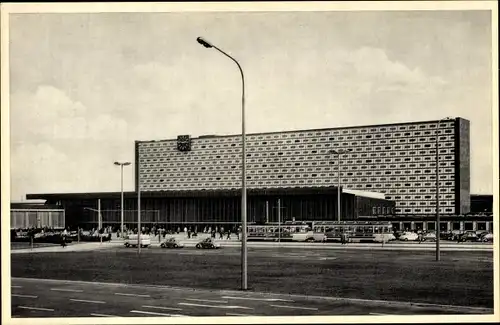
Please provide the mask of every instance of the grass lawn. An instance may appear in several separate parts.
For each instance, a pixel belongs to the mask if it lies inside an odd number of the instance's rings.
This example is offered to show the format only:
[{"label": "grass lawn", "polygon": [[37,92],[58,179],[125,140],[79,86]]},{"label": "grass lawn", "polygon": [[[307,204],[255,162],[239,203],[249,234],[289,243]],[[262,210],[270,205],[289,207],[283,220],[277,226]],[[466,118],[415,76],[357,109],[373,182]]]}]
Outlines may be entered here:
[{"label": "grass lawn", "polygon": [[[302,249],[275,248],[271,249],[249,249],[248,260],[248,282],[251,289],[256,291],[356,298],[363,299],[408,301],[493,308],[493,252],[442,252],[441,262],[435,262],[433,252],[411,251],[358,251],[354,250],[316,251],[310,255]],[[115,248],[117,249],[89,252],[20,254],[12,254],[11,273],[13,277],[25,277],[163,285],[224,289],[238,289],[240,285],[240,260],[237,248],[226,248],[214,251],[195,251],[191,249],[177,250],[145,249],[139,257],[133,249]],[[291,257],[286,254],[308,255],[304,257]],[[185,254],[193,251],[201,254]]]}]

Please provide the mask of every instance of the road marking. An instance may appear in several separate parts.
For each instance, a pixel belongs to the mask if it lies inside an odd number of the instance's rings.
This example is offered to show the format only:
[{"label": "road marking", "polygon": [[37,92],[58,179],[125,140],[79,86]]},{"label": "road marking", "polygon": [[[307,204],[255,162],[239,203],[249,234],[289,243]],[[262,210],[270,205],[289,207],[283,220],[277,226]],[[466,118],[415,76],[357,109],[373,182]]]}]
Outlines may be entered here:
[{"label": "road marking", "polygon": [[270,305],[270,306],[278,308],[296,309],[309,310],[313,310],[317,311],[318,309],[319,308],[302,307],[289,306],[281,305]]},{"label": "road marking", "polygon": [[152,315],[163,316],[168,316],[179,317],[184,316],[186,315],[173,314],[169,314],[153,312],[144,311],[136,310],[132,310],[131,313],[146,314]]},{"label": "road marking", "polygon": [[80,302],[92,303],[99,304],[104,304],[107,302],[101,301],[86,300],[78,299],[70,299],[71,301]]},{"label": "road marking", "polygon": [[15,294],[11,294],[11,296],[15,297],[30,298],[38,298],[38,296],[28,295]]},{"label": "road marking", "polygon": [[227,306],[209,305],[198,304],[188,303],[177,303],[180,305],[192,306],[199,307],[215,308],[230,309],[253,309],[253,308],[241,306]]},{"label": "road marking", "polygon": [[150,297],[150,295],[133,294],[129,293],[115,293],[115,295],[127,296],[142,297]]},{"label": "road marking", "polygon": [[69,289],[52,288],[51,288],[50,290],[53,291],[57,291],[72,292],[83,292],[83,290]]},{"label": "road marking", "polygon": [[104,317],[120,317],[118,316],[104,314],[92,313],[89,315],[93,316]]},{"label": "road marking", "polygon": [[195,301],[203,302],[216,303],[228,303],[228,301],[216,300],[210,300],[200,299],[188,298],[184,298],[184,300]]},{"label": "road marking", "polygon": [[226,313],[227,316],[253,316],[255,315],[248,314],[232,313]]},{"label": "road marking", "polygon": [[260,298],[242,297],[224,296],[221,297],[224,299],[237,299],[244,300],[263,301],[267,301],[269,302],[274,301],[291,302],[295,302],[292,300],[283,299],[275,298],[264,298],[258,299]]},{"label": "road marking", "polygon": [[11,285],[11,288],[22,288],[22,286],[15,285]]},{"label": "road marking", "polygon": [[48,311],[54,311],[54,309],[47,308],[33,307],[22,306],[18,306],[18,308],[33,310]]},{"label": "road marking", "polygon": [[144,305],[141,307],[146,308],[162,309],[165,310],[179,310],[179,311],[183,309],[179,308],[168,307],[156,306],[152,306]]},{"label": "road marking", "polygon": [[323,257],[319,258],[319,260],[334,260],[338,258],[335,257]]},{"label": "road marking", "polygon": [[[374,300],[355,298],[322,296],[312,295],[288,294],[282,294],[263,292],[252,292],[257,295],[276,296],[285,296],[298,299],[314,299],[330,301],[335,301],[358,302],[370,304],[379,304],[406,307],[424,307],[452,309],[461,312],[467,311],[477,313],[487,313],[491,314],[494,312],[493,308],[438,304],[431,303],[388,300]],[[168,290],[206,292],[210,293],[217,292],[228,294],[241,294],[241,291],[230,290],[206,289],[183,287],[179,287],[164,285],[140,285],[105,282],[95,282],[76,280],[65,280],[49,279],[22,277],[11,277],[11,280],[18,281],[42,283],[55,283],[59,284],[64,283],[70,285],[104,286],[126,288],[133,288],[139,290],[145,288],[150,288]],[[328,249],[335,248],[331,246],[324,246]]]}]

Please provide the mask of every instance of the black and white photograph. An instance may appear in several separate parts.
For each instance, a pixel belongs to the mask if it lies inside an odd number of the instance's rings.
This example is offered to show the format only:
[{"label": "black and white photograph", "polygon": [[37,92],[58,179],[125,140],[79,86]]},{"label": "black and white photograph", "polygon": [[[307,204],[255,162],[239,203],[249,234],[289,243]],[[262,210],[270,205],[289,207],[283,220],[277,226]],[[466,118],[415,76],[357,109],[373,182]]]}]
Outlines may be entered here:
[{"label": "black and white photograph", "polygon": [[498,268],[498,30],[497,5],[494,1],[362,2],[273,2],[34,4],[2,4],[2,324],[191,323],[344,323],[483,321],[499,320]]}]

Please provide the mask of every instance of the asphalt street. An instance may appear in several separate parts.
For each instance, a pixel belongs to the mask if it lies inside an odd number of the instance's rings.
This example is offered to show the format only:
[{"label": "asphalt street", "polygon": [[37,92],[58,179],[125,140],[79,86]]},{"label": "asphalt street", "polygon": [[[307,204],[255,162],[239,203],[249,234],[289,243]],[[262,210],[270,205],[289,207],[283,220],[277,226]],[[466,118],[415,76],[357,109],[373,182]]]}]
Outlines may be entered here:
[{"label": "asphalt street", "polygon": [[[78,317],[93,314],[132,316],[162,313],[158,307],[174,308],[175,313],[163,312],[163,314],[202,315],[248,314],[253,315],[364,315],[372,313],[390,314],[441,313],[487,313],[493,306],[493,253],[484,251],[466,252],[451,251],[443,252],[441,261],[437,264],[431,251],[412,251],[332,249],[308,249],[280,247],[249,248],[248,269],[250,291],[223,295],[255,298],[254,294],[280,294],[284,297],[295,295],[303,298],[282,298],[293,301],[294,305],[257,304],[258,300],[222,298],[223,291],[239,289],[240,283],[240,248],[227,246],[217,250],[200,250],[188,247],[181,249],[164,249],[154,247],[143,249],[139,256],[136,249],[116,245],[92,243],[99,250],[89,250],[90,246],[80,251],[61,253],[64,249],[45,253],[15,254],[11,255],[11,274],[14,279],[12,312],[14,316],[37,317],[46,314]],[[120,283],[126,295],[116,295],[103,283]],[[184,302],[183,298],[222,301],[228,301],[214,307],[209,303]],[[99,285],[84,284],[76,289],[76,282],[50,282],[49,279],[95,282]],[[79,292],[54,290],[46,284],[67,286]],[[149,291],[150,285],[162,286],[163,297]],[[25,284],[19,283],[20,278],[44,278]],[[172,286],[183,287],[173,293]],[[431,304],[424,308],[415,306],[426,303]],[[221,308],[225,305],[246,308]],[[128,295],[132,292],[150,297]],[[153,299],[145,304],[142,298]],[[441,307],[451,305],[459,307]]]},{"label": "asphalt street", "polygon": [[424,304],[412,304],[401,302],[393,302],[278,294],[222,290],[205,290],[176,287],[116,284],[110,283],[12,278],[12,317],[135,317],[139,316],[156,317],[211,316],[262,316],[335,315],[414,315],[437,314],[484,314],[491,313],[490,309]]}]

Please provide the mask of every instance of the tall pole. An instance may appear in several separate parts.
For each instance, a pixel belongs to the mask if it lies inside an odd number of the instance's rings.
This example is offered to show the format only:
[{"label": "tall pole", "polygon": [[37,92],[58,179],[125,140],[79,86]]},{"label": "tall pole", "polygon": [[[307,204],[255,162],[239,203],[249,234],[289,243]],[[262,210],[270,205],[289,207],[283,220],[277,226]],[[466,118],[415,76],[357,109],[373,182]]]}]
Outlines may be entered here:
[{"label": "tall pole", "polygon": [[138,206],[138,246],[137,244],[138,250],[138,254],[140,254],[141,250],[141,206],[141,198],[140,179],[140,173],[139,171],[137,176],[138,180],[138,184],[137,188],[138,194],[137,198]]},{"label": "tall pole", "polygon": [[338,211],[337,216],[337,221],[340,222],[341,220],[341,192],[340,163],[340,155],[351,151],[351,149],[338,149],[336,150],[331,150],[329,154],[333,154],[337,155],[337,164],[338,168],[337,169],[338,174],[337,181],[338,179],[337,190],[337,207]]},{"label": "tall pole", "polygon": [[438,143],[439,145],[438,137],[438,133],[441,121],[439,121],[436,128],[436,144],[435,142],[436,150],[436,158],[435,156],[436,164],[436,261],[440,261],[440,222],[439,199],[439,154]]},{"label": "tall pole", "polygon": [[436,217],[436,261],[440,261],[440,221],[439,188],[440,190],[439,183],[439,133],[441,122],[452,119],[449,116],[438,121],[436,126],[435,139],[436,154],[435,158],[436,164]]},{"label": "tall pole", "polygon": [[101,199],[98,199],[98,232],[100,232],[101,227],[102,229],[102,225],[101,208]]},{"label": "tall pole", "polygon": [[121,203],[120,205],[121,209],[120,214],[121,212],[121,224],[120,233],[122,238],[124,238],[123,231],[124,233],[124,201],[123,182],[123,169],[124,165],[122,164],[120,165],[121,169]]},{"label": "tall pole", "polygon": [[278,211],[278,242],[282,241],[281,240],[281,201],[279,197],[278,200],[278,207],[277,205]]},{"label": "tall pole", "polygon": [[341,187],[340,168],[340,152],[337,152],[338,172],[338,184],[337,188],[338,210],[337,219],[339,223],[341,220],[341,195],[340,191]]},{"label": "tall pole", "polygon": [[240,71],[242,79],[242,247],[241,257],[242,269],[241,271],[242,275],[242,281],[241,285],[243,290],[247,290],[247,204],[246,181],[246,140],[245,117],[245,97],[244,76],[241,67],[237,61],[233,59],[237,65]]},{"label": "tall pole", "polygon": [[241,99],[242,119],[242,175],[242,198],[241,202],[242,204],[241,208],[242,216],[242,234],[241,257],[241,284],[242,290],[247,290],[247,208],[246,173],[246,141],[245,118],[245,84],[243,71],[238,61],[228,54],[212,44],[200,37],[198,37],[197,42],[207,48],[213,48],[215,49],[233,61],[237,66],[240,72],[242,81],[242,95]]},{"label": "tall pole", "polygon": [[121,233],[123,239],[124,237],[124,200],[123,181],[123,170],[124,166],[127,166],[131,164],[130,162],[114,162],[115,165],[120,166],[121,170],[121,203],[120,207],[121,219]]}]

